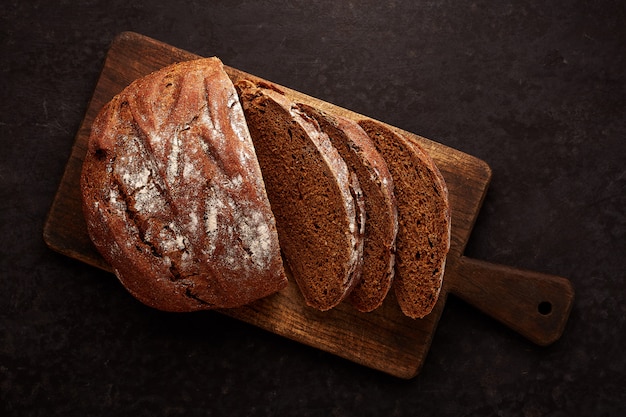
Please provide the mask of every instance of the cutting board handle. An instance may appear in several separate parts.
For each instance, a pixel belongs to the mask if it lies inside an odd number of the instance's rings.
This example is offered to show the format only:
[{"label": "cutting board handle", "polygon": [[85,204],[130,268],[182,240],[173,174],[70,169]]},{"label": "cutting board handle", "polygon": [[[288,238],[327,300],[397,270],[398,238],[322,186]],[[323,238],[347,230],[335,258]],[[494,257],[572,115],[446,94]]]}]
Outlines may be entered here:
[{"label": "cutting board handle", "polygon": [[570,313],[574,298],[574,290],[569,280],[558,276],[517,269],[506,266],[494,264],[465,257],[461,257],[454,265],[450,265],[454,271],[449,282],[449,291],[539,345],[548,345],[559,339],[562,334]]}]

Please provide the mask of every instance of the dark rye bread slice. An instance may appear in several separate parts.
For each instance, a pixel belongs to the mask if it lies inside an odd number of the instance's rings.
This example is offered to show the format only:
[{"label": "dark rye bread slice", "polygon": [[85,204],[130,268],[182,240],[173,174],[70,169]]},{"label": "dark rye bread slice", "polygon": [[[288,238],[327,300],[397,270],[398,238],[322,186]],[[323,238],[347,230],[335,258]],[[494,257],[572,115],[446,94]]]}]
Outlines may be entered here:
[{"label": "dark rye bread slice", "polygon": [[300,104],[300,109],[318,122],[321,128],[329,137],[333,145],[350,168],[357,176],[364,196],[366,217],[363,256],[363,270],[361,279],[350,294],[349,300],[358,311],[369,312],[379,307],[385,299],[393,281],[395,258],[395,241],[398,228],[397,211],[393,189],[393,180],[384,160],[367,134],[356,122],[339,116],[334,116],[309,106]]},{"label": "dark rye bread slice", "polygon": [[362,263],[364,218],[362,197],[356,176],[351,175],[344,161],[315,121],[304,114],[274,86],[264,84],[260,85],[245,80],[236,84],[264,178],[268,195],[277,223],[280,244],[286,260],[306,302],[310,306],[323,311],[331,309],[345,299],[360,278]]},{"label": "dark rye bread slice", "polygon": [[430,313],[436,302],[441,289],[446,258],[450,245],[450,211],[446,184],[437,167],[427,153],[415,142],[395,132],[378,122],[363,119],[359,123],[373,141],[376,147],[385,159],[394,181],[394,189],[398,210],[399,229],[396,241],[396,275],[394,279],[394,290],[403,313],[412,318],[421,318]]},{"label": "dark rye bread slice", "polygon": [[83,209],[91,239],[126,288],[143,303],[161,310],[186,311],[240,306],[278,291],[287,284],[282,262],[275,224],[253,146],[235,89],[217,57],[172,65],[135,81],[106,105],[94,121],[81,176]]}]

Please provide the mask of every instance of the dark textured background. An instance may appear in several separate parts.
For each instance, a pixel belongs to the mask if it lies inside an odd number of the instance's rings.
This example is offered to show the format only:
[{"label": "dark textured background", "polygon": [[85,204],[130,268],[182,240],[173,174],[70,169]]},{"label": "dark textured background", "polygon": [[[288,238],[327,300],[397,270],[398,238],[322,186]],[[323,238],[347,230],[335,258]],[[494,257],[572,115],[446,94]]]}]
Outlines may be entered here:
[{"label": "dark textured background", "polygon": [[[626,131],[625,127],[626,9],[624,1],[456,1],[162,1],[94,0],[85,2],[9,0],[0,9],[0,416],[217,416],[221,415],[382,416],[623,416],[626,409]],[[110,42],[120,31],[133,30],[198,54],[219,56],[226,64],[436,140],[485,160],[493,168],[493,181],[465,254],[492,262],[564,276],[575,285],[577,298],[563,337],[551,347],[539,348],[457,299],[450,297],[421,375],[409,381],[398,380],[214,313],[164,314],[145,308],[129,296],[112,276],[52,252],[42,242],[42,227]]]}]

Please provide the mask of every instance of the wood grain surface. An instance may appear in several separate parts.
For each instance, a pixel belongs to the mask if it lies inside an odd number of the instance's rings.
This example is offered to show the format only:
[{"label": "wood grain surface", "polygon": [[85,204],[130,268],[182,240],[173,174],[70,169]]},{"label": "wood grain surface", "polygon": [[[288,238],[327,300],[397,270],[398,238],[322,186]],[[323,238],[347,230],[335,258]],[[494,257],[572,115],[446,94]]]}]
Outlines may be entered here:
[{"label": "wood grain surface", "polygon": [[[449,293],[457,295],[537,344],[546,345],[558,339],[562,333],[574,299],[573,287],[565,278],[516,269],[465,258],[463,252],[486,192],[491,176],[491,170],[485,162],[457,150],[408,132],[403,132],[419,141],[435,160],[448,185],[452,212],[452,238],[441,295],[433,312],[423,319],[412,320],[402,314],[392,294],[383,305],[373,313],[360,313],[345,302],[329,312],[319,312],[306,306],[292,278],[286,290],[241,308],[220,311],[269,331],[401,378],[411,378],[418,374],[428,353],[437,324]],[[62,179],[45,224],[44,239],[49,247],[63,254],[105,270],[111,270],[95,249],[88,236],[81,209],[79,178],[91,125],[100,108],[133,80],[169,64],[199,57],[193,54],[132,32],[124,32],[113,41],[107,54],[104,66],[78,133]],[[281,86],[291,99],[357,120],[364,116]],[[260,79],[230,67],[225,69],[234,82],[243,78]]]}]

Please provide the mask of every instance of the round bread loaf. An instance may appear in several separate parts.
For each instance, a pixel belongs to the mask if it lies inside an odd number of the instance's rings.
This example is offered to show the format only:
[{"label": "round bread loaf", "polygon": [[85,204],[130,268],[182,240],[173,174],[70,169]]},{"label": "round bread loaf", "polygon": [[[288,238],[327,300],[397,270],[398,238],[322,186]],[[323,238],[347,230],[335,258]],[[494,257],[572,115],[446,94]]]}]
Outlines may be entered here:
[{"label": "round bread loaf", "polygon": [[81,176],[84,215],[92,241],[126,288],[143,303],[161,310],[180,311],[237,307],[274,293],[286,285],[274,217],[271,211],[257,159],[237,94],[219,59],[207,58],[172,65],[135,81],[106,105],[94,121]]}]

